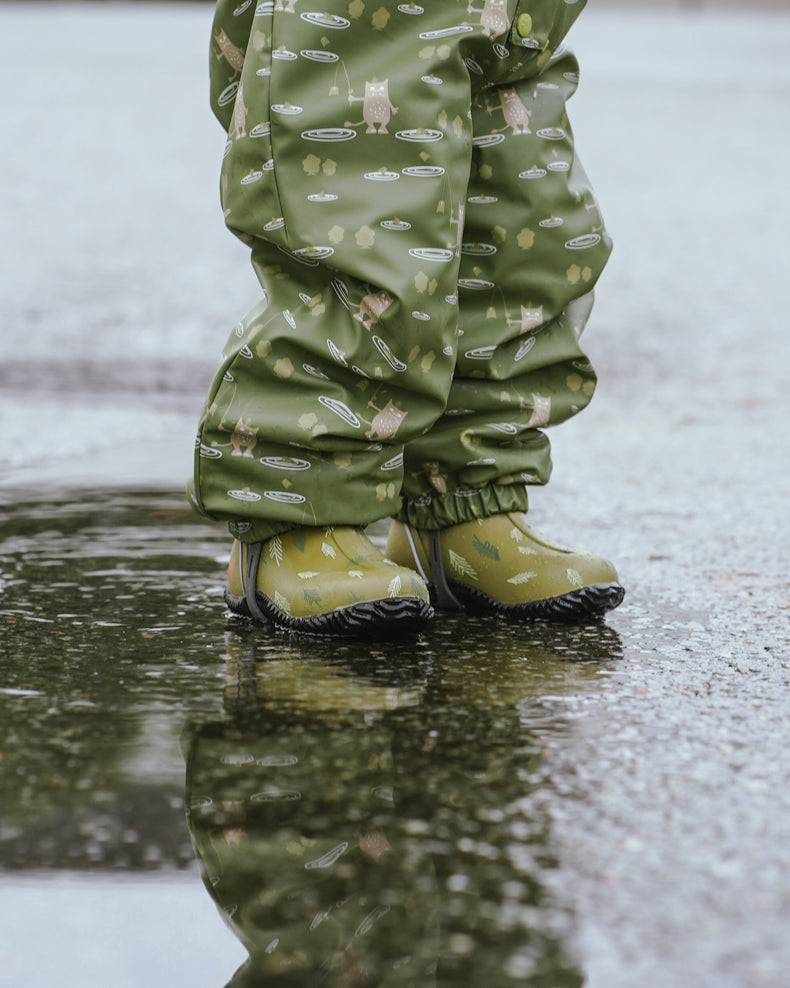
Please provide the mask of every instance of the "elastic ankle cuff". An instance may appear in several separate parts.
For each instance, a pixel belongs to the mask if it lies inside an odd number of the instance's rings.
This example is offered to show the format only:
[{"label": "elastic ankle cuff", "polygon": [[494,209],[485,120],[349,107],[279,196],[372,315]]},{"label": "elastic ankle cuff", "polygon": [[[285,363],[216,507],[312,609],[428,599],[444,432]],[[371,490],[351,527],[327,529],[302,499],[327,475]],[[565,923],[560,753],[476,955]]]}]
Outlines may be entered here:
[{"label": "elastic ankle cuff", "polygon": [[249,544],[268,541],[276,535],[280,535],[300,526],[283,522],[268,520],[242,519],[228,522],[228,529],[231,535],[242,543]]},{"label": "elastic ankle cuff", "polygon": [[447,495],[425,496],[415,499],[404,500],[397,520],[414,527],[425,530],[441,529],[498,514],[513,512],[526,512],[528,508],[528,495],[526,486],[494,484],[479,488],[459,488]]}]

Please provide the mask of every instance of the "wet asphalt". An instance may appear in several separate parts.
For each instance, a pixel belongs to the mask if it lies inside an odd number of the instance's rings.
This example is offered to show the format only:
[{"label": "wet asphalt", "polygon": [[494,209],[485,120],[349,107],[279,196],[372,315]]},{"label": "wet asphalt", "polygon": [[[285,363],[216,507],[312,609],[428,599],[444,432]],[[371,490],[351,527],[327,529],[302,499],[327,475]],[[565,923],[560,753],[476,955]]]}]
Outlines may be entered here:
[{"label": "wet asphalt", "polygon": [[[790,21],[787,13],[587,10],[570,37],[582,64],[582,85],[571,109],[578,150],[594,183],[616,244],[585,342],[601,383],[585,415],[555,432],[553,482],[533,495],[534,523],[565,541],[605,553],[616,562],[629,595],[596,632],[509,631],[443,617],[421,646],[430,669],[408,683],[420,692],[438,669],[451,704],[509,703],[539,733],[541,760],[539,812],[549,823],[553,865],[539,871],[540,885],[562,905],[562,938],[585,985],[595,988],[785,988],[790,964],[790,762],[786,742],[790,697],[790,579],[788,575],[788,313],[786,172]],[[112,742],[135,753],[134,779],[157,791],[148,844],[172,870],[190,866],[189,835],[173,836],[184,767],[172,738],[187,725],[224,717],[227,662],[292,660],[293,645],[277,637],[254,641],[228,626],[221,598],[224,534],[179,513],[201,396],[226,333],[257,294],[244,249],[223,231],[215,190],[222,138],[205,108],[204,56],[209,6],[74,7],[43,4],[0,6],[2,33],[37,38],[37,72],[30,74],[24,49],[11,50],[0,68],[4,91],[19,93],[1,109],[6,132],[18,135],[0,163],[6,188],[16,189],[0,216],[0,348],[0,702],[6,706],[6,751],[28,753],[2,781],[17,793],[21,774],[40,780],[41,801],[13,803],[19,818],[1,821],[5,870],[80,869],[92,852],[76,838],[60,859],[51,827],[38,844],[24,838],[34,814],[58,802],[58,780],[42,771],[56,734],[79,762],[116,722],[129,726]],[[106,799],[104,814],[128,834],[134,798]],[[349,675],[368,683],[366,661],[392,666],[398,656],[355,656]],[[106,763],[87,760],[96,791],[116,793]],[[138,741],[143,719],[155,737],[148,749]],[[47,984],[30,961],[25,984]],[[118,868],[133,868],[133,840]],[[65,825],[79,827],[80,801]],[[170,740],[155,743],[157,722]]]}]

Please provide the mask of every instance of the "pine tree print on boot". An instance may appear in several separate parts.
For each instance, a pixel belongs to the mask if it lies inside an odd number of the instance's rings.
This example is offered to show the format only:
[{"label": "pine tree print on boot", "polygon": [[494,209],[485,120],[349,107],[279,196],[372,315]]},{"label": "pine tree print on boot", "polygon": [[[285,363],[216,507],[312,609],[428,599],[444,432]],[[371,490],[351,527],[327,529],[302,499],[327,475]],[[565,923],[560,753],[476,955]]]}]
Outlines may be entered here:
[{"label": "pine tree print on boot", "polygon": [[385,551],[388,558],[400,565],[414,567],[430,585],[437,607],[493,612],[519,619],[539,619],[572,622],[598,618],[621,603],[625,594],[613,565],[602,557],[561,547],[528,525],[525,513],[507,513],[434,531],[411,529],[399,522],[393,522]]},{"label": "pine tree print on boot", "polygon": [[324,528],[298,528],[260,543],[246,544],[234,540],[229,566],[226,603],[233,613],[289,630],[316,635],[340,635],[371,636],[384,631],[389,634],[414,632],[423,627],[433,615],[427,587],[416,573],[386,560],[361,529],[341,526]]}]

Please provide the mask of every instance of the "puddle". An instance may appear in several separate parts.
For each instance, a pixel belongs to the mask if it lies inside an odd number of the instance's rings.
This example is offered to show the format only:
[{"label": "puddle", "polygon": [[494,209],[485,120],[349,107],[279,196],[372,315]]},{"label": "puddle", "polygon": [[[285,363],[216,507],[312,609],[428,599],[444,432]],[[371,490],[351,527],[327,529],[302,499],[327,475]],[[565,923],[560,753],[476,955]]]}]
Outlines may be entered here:
[{"label": "puddle", "polygon": [[[549,878],[557,863],[544,794],[561,784],[546,757],[546,741],[572,730],[572,705],[600,695],[621,652],[617,634],[604,625],[581,629],[530,627],[515,630],[494,619],[441,616],[429,633],[411,642],[314,642],[273,633],[227,616],[222,599],[227,535],[198,521],[174,494],[100,494],[75,499],[6,504],[0,528],[0,867],[10,876],[112,875],[119,896],[141,879],[201,871],[206,892],[195,877],[195,896],[213,899],[251,959],[228,983],[240,985],[581,985],[585,979],[569,945],[573,926],[572,900],[559,901]],[[227,935],[217,917],[217,942]]]}]

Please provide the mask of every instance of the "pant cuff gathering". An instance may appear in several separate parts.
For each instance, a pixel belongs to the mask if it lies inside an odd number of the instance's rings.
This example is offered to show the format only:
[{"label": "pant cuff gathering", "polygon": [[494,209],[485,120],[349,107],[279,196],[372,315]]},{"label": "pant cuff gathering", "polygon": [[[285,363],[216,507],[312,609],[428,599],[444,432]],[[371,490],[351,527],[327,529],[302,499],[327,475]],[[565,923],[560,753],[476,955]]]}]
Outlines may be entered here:
[{"label": "pant cuff gathering", "polygon": [[528,510],[528,495],[526,485],[517,484],[490,484],[481,488],[468,488],[460,487],[451,493],[433,496],[425,495],[415,499],[404,499],[398,520],[417,528],[429,530],[443,529],[450,526],[509,512],[524,512]]}]

